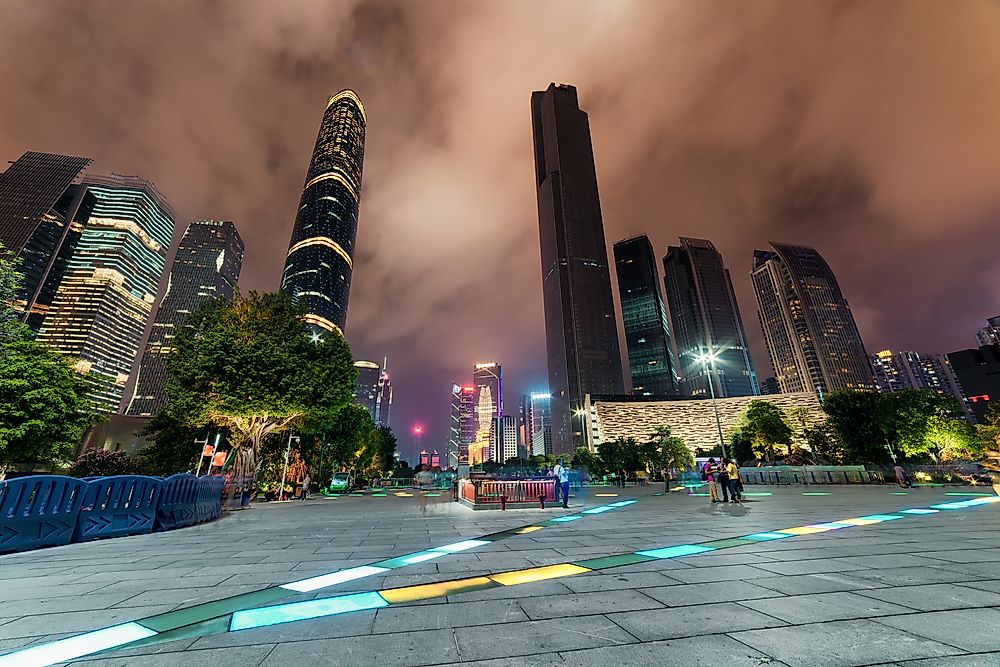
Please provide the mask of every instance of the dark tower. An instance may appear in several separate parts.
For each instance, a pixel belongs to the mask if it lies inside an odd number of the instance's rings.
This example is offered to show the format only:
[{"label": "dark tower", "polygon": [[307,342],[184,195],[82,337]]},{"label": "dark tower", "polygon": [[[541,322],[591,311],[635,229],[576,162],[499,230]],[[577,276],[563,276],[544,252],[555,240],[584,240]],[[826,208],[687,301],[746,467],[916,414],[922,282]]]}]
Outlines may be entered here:
[{"label": "dark tower", "polygon": [[[717,397],[759,395],[759,388],[752,364],[743,324],[730,277],[721,255],[709,240],[681,238],[679,246],[670,246],[663,260],[665,286],[677,349],[681,395],[685,397],[709,398],[713,389]],[[711,377],[716,378],[711,389],[706,381]]]},{"label": "dark tower", "polygon": [[158,308],[137,374],[135,390],[125,413],[131,416],[155,416],[166,403],[165,389],[168,378],[165,362],[172,349],[171,342],[178,328],[203,300],[215,298],[231,299],[241,270],[244,254],[244,244],[234,224],[229,221],[204,220],[191,222],[181,239],[171,267],[166,291]]},{"label": "dark tower", "polygon": [[364,107],[354,90],[344,90],[329,98],[310,163],[303,192],[301,196],[282,277],[281,291],[290,295],[307,309],[306,321],[312,326],[329,331],[344,329],[348,307],[362,178],[366,121]]},{"label": "dark tower", "polygon": [[584,431],[588,422],[583,411],[585,394],[623,394],[624,390],[618,338],[608,259],[588,117],[579,107],[576,87],[551,83],[547,90],[532,93],[531,104],[543,285],[543,296],[551,402],[553,450],[557,453],[571,452],[575,445],[585,445]]},{"label": "dark tower", "polygon": [[674,397],[679,394],[667,315],[652,245],[646,235],[640,235],[614,244],[615,262],[633,393],[637,395]]}]

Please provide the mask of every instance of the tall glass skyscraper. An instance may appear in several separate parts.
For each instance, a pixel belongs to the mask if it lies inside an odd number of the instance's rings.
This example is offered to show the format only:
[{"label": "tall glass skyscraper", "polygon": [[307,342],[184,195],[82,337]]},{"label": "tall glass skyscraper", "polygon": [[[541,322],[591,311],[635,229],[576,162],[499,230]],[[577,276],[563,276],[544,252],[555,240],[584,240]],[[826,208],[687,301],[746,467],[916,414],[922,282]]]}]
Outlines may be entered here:
[{"label": "tall glass skyscraper", "polygon": [[373,421],[378,426],[389,426],[389,415],[392,399],[392,390],[387,371],[387,358],[383,366],[372,361],[362,360],[356,361],[354,365],[358,373],[353,402],[367,409]]},{"label": "tall glass skyscraper", "polygon": [[306,308],[306,321],[311,325],[327,331],[342,331],[346,323],[361,191],[366,121],[364,106],[354,90],[343,90],[329,98],[312,155],[298,209],[282,276],[281,291],[290,295]]},{"label": "tall glass skyscraper", "polygon": [[177,329],[203,300],[215,298],[232,299],[244,257],[244,244],[234,224],[230,221],[203,220],[190,223],[181,239],[170,270],[166,291],[159,305],[137,374],[135,388],[126,410],[128,416],[155,416],[166,403],[165,391],[168,375],[165,363],[168,355],[172,352],[172,341]]},{"label": "tall glass skyscraper", "polygon": [[830,267],[814,248],[775,243],[771,243],[773,251],[755,251],[752,277],[762,329],[777,382],[783,392],[814,391],[820,394],[843,389],[870,390],[876,388],[869,360],[851,310]]},{"label": "tall glass skyscraper", "polygon": [[644,234],[615,243],[614,253],[633,395],[676,397],[679,392],[666,309],[652,245]]},{"label": "tall glass skyscraper", "polygon": [[623,394],[624,387],[609,266],[588,117],[579,107],[576,87],[552,84],[544,91],[532,92],[531,105],[543,285],[543,298],[551,404],[553,449],[557,453],[571,452],[575,445],[585,445],[584,395],[589,394]]},{"label": "tall glass skyscraper", "polygon": [[[681,237],[679,246],[670,246],[663,259],[665,287],[677,349],[681,396],[707,398],[713,391],[717,397],[758,395],[760,391],[752,364],[743,323],[730,276],[721,255],[709,240]],[[714,378],[712,388],[708,384],[709,378]],[[704,357],[711,357],[711,361],[703,362]]]},{"label": "tall glass skyscraper", "polygon": [[24,318],[36,331],[45,316],[82,227],[79,221],[87,217],[92,200],[81,195],[74,183],[91,162],[89,158],[33,152],[27,152],[0,174],[0,240],[6,253],[20,258],[23,279],[16,307],[25,313]]},{"label": "tall glass skyscraper", "polygon": [[465,465],[469,463],[469,447],[475,437],[475,425],[474,402],[475,388],[470,386],[463,386],[453,383],[451,398],[451,415],[449,439],[447,456],[449,467],[456,468],[460,465]]},{"label": "tall glass skyscraper", "polygon": [[469,464],[478,464],[488,460],[495,447],[494,420],[503,414],[502,393],[502,367],[494,362],[475,364],[473,377],[474,399],[473,397],[475,435],[474,440],[469,449]]},{"label": "tall glass skyscraper", "polygon": [[530,424],[531,436],[529,450],[530,455],[549,455],[553,453],[551,420],[551,393],[532,393],[530,397],[531,403],[531,420]]},{"label": "tall glass skyscraper", "polygon": [[89,396],[101,412],[117,413],[144,330],[149,319],[175,225],[175,215],[163,197],[150,182],[135,176],[87,176],[81,185],[94,199],[94,204],[39,333],[38,339],[63,354],[76,359],[75,368],[90,384]]}]

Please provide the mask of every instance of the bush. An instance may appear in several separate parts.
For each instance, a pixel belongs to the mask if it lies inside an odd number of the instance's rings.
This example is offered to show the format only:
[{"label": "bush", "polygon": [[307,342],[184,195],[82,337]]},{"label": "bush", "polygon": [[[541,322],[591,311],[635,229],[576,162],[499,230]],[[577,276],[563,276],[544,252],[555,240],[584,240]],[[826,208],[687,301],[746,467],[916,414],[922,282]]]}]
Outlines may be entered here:
[{"label": "bush", "polygon": [[99,449],[85,452],[71,465],[68,471],[69,475],[80,478],[85,477],[137,474],[136,463],[126,452],[115,452]]}]

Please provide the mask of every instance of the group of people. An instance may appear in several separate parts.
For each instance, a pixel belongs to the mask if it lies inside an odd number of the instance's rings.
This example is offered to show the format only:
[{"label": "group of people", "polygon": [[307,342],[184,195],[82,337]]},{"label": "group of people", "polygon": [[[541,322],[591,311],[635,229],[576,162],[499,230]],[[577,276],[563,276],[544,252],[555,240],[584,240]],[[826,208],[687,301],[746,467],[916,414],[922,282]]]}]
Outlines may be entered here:
[{"label": "group of people", "polygon": [[[715,503],[721,502],[741,505],[743,485],[739,475],[739,469],[736,462],[724,457],[718,462],[712,457],[704,464],[702,471],[702,479],[708,483],[710,502]],[[720,500],[719,488],[721,488],[722,496]]]}]

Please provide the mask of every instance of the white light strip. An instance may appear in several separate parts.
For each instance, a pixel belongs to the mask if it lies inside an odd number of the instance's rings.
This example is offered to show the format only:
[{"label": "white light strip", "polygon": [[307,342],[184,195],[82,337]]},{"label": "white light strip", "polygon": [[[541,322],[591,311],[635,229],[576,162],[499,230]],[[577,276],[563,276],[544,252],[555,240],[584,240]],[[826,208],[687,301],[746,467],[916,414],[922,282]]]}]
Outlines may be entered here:
[{"label": "white light strip", "polygon": [[34,646],[0,656],[0,667],[41,667],[71,660],[100,651],[120,646],[157,635],[157,632],[137,623],[130,622],[56,641]]},{"label": "white light strip", "polygon": [[342,583],[390,571],[386,568],[371,566],[361,566],[281,585],[278,587],[299,592],[309,592]]},{"label": "white light strip", "polygon": [[454,553],[463,551],[485,545],[490,544],[490,542],[481,540],[466,540],[460,542],[433,548],[431,551],[447,553]]}]

